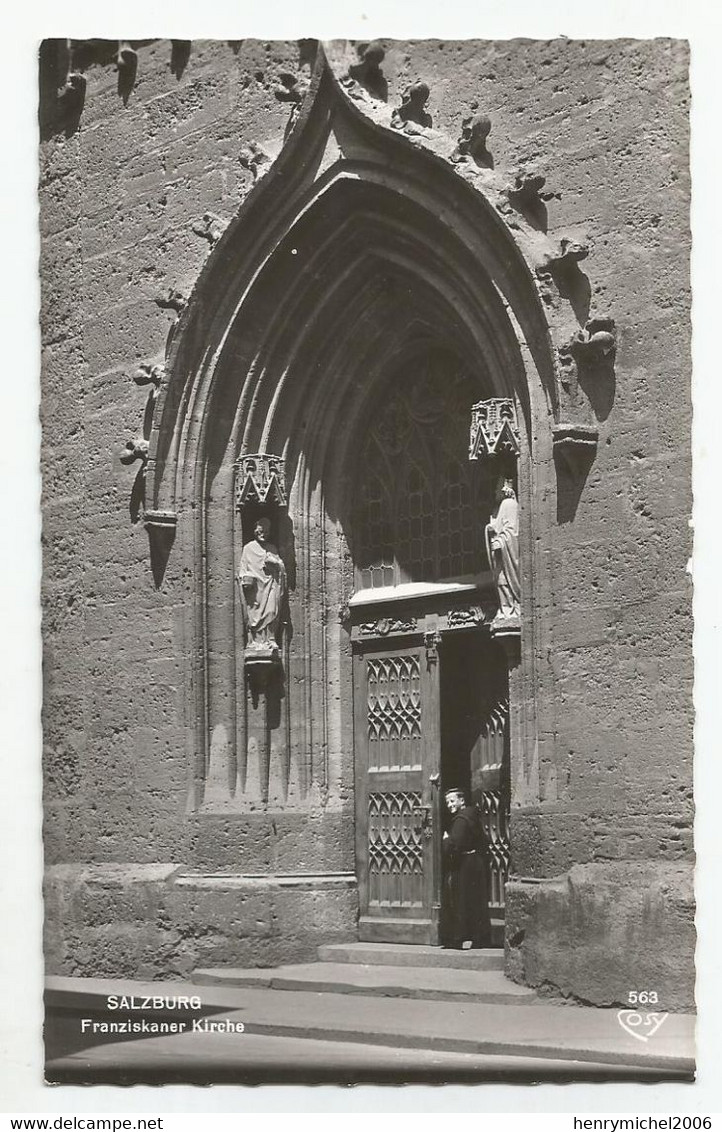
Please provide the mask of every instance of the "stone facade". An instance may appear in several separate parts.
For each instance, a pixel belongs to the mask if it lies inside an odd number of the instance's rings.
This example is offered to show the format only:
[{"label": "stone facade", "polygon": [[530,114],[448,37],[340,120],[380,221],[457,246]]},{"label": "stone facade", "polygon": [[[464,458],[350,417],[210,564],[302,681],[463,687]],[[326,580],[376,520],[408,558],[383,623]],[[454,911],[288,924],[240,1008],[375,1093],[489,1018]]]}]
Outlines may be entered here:
[{"label": "stone facade", "polygon": [[[218,962],[269,963],[310,955],[319,941],[353,939],[357,930],[352,652],[358,625],[348,613],[357,584],[348,500],[358,436],[388,400],[394,358],[412,357],[419,344],[480,374],[478,397],[510,397],[518,411],[523,613],[520,645],[510,661],[511,879],[507,887],[507,967],[512,978],[593,1003],[622,1002],[644,980],[672,1010],[693,1005],[691,537],[688,100],[686,45],[675,41],[384,42],[382,51],[345,43],[244,41],[43,44],[41,58],[45,830],[48,969],[60,973],[171,975]],[[244,633],[234,575],[260,503],[265,504],[289,575],[280,674],[265,688],[244,667]],[[283,499],[244,495],[242,457],[283,459]]]}]

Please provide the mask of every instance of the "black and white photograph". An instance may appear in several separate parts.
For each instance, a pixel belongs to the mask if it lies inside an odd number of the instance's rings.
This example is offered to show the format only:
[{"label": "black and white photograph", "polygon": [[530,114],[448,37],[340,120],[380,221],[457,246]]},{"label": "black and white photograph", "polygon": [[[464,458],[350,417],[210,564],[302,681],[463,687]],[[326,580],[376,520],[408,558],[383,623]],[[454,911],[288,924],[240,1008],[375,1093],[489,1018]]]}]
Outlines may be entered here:
[{"label": "black and white photograph", "polygon": [[301,38],[44,38],[38,52],[41,391],[44,1076],[47,1085],[405,1085],[692,1082],[696,1079],[692,414],[689,42],[676,37],[540,38],[313,38]]}]

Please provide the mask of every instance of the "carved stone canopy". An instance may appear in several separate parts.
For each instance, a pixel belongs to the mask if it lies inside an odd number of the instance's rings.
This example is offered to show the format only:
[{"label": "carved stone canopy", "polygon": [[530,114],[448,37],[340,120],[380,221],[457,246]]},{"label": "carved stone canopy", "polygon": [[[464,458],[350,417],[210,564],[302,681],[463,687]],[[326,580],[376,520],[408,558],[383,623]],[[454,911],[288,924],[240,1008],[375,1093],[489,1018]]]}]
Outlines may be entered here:
[{"label": "carved stone canopy", "polygon": [[249,504],[269,504],[284,508],[287,504],[284,461],[282,457],[264,453],[242,455],[236,463],[236,482],[235,495],[236,507],[240,509]]},{"label": "carved stone canopy", "polygon": [[506,455],[519,456],[520,441],[515,404],[510,398],[492,398],[478,402],[472,406],[469,459],[473,461],[485,456]]}]

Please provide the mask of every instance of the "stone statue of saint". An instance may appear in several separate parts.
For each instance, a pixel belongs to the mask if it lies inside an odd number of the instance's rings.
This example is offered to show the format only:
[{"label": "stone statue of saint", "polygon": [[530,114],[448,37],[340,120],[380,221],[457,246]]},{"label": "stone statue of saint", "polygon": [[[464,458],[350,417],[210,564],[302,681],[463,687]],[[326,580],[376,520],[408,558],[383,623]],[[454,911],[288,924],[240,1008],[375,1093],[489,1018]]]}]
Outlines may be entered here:
[{"label": "stone statue of saint", "polygon": [[286,591],[286,573],[284,565],[276,547],[268,541],[270,532],[270,520],[261,517],[256,524],[254,530],[255,538],[243,546],[238,576],[248,629],[247,652],[277,653],[278,647],[276,637],[281,618],[283,601]]},{"label": "stone statue of saint", "polygon": [[521,612],[521,587],[519,557],[519,507],[511,479],[500,477],[496,490],[497,508],[485,529],[487,552],[498,593],[500,618],[519,617]]}]

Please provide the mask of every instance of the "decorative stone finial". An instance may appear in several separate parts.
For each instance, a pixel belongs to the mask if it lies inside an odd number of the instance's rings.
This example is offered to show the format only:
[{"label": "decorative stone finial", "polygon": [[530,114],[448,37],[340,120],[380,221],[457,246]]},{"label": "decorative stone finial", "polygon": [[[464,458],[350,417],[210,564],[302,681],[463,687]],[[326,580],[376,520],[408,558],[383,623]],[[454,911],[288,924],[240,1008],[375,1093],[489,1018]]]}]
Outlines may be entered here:
[{"label": "decorative stone finial", "polygon": [[614,319],[607,317],[594,318],[587,321],[585,328],[586,339],[583,348],[598,355],[605,357],[616,351],[616,325]]},{"label": "decorative stone finial", "polygon": [[391,125],[397,129],[403,129],[410,123],[429,129],[432,125],[432,117],[426,112],[425,107],[430,95],[430,91],[428,85],[420,80],[408,86],[403,95],[401,106],[393,110]]},{"label": "decorative stone finial", "polygon": [[564,271],[574,267],[581,261],[587,258],[589,251],[588,246],[575,240],[564,237],[560,241],[558,250],[546,253],[541,264],[537,269],[537,274],[548,274],[560,270]]},{"label": "decorative stone finial", "polygon": [[378,39],[368,43],[359,43],[356,48],[359,61],[349,66],[347,72],[340,80],[342,84],[347,90],[351,97],[358,99],[365,97],[365,92],[369,92],[372,96],[385,101],[388,94],[388,84],[381,70],[381,64],[385,57],[385,48]]},{"label": "decorative stone finial", "polygon": [[207,241],[212,249],[218,241],[219,241],[225,229],[226,225],[224,221],[219,217],[212,213],[206,212],[200,220],[195,221],[192,225],[192,231]]},{"label": "decorative stone finial", "polygon": [[189,60],[191,51],[192,41],[188,40],[171,39],[171,71],[177,78],[181,77]]},{"label": "decorative stone finial", "polygon": [[161,309],[171,309],[180,314],[184,309],[187,304],[187,298],[180,290],[170,288],[166,293],[158,295],[154,301]]},{"label": "decorative stone finial", "polygon": [[613,367],[616,353],[616,331],[614,318],[596,318],[588,321],[583,330],[577,331],[567,343],[558,349],[558,353],[562,370],[562,381],[569,385],[578,379],[580,368],[591,369],[602,366],[608,368]]},{"label": "decorative stone finial", "polygon": [[302,101],[307,89],[307,85],[304,80],[299,83],[299,77],[289,72],[282,72],[279,76],[279,83],[274,89],[274,95],[278,101],[285,102],[298,103]]},{"label": "decorative stone finial", "polygon": [[291,112],[284,133],[284,140],[287,138],[294,126],[299,114],[301,104],[308,90],[308,81],[304,78],[299,79],[296,75],[289,72],[283,72],[279,75],[280,83],[274,88],[274,95],[280,102],[287,102],[291,104]]},{"label": "decorative stone finial", "polygon": [[118,41],[118,48],[115,59],[115,65],[118,72],[135,70],[137,66],[137,53],[131,45],[130,41]]},{"label": "decorative stone finial", "polygon": [[159,389],[164,372],[164,366],[160,364],[142,363],[133,378],[134,383],[141,387],[152,385],[156,391]]},{"label": "decorative stone finial", "polygon": [[239,162],[242,167],[250,171],[254,182],[260,178],[266,170],[262,167],[269,165],[271,160],[269,156],[256,141],[251,140],[241,151],[239,155]]},{"label": "decorative stone finial", "polygon": [[[544,188],[547,179],[542,174],[525,171],[519,171],[503,192],[512,209],[521,214],[530,225],[544,232],[548,230],[548,219],[546,203],[554,198],[559,199],[560,194]],[[560,255],[562,259],[565,253],[561,251]],[[545,266],[543,270],[548,272],[549,268]]]},{"label": "decorative stone finial", "polygon": [[513,182],[506,191],[510,199],[516,198],[528,204],[532,204],[539,201],[546,202],[560,195],[544,188],[546,179],[544,175],[520,171],[516,174]]},{"label": "decorative stone finial", "polygon": [[377,72],[385,57],[385,48],[380,40],[374,40],[369,43],[359,45],[360,66],[362,66],[367,74],[371,72]]},{"label": "decorative stone finial", "polygon": [[62,113],[66,114],[79,113],[84,103],[87,81],[84,75],[77,71],[69,71],[65,83],[58,95],[58,106]]},{"label": "decorative stone finial", "polygon": [[450,160],[455,163],[468,159],[472,160],[479,166],[493,168],[493,159],[486,147],[486,140],[491,130],[491,121],[488,116],[481,114],[467,116],[462,121],[462,127],[456,147],[451,156]]},{"label": "decorative stone finial", "polygon": [[127,441],[120,453],[119,457],[122,464],[129,465],[139,459],[144,467],[147,462],[149,454],[149,442],[143,438],[135,438],[137,439]]},{"label": "decorative stone finial", "polygon": [[130,41],[118,41],[118,47],[115,58],[115,68],[118,74],[118,92],[126,106],[134,86],[138,64],[138,55],[131,45]]}]

